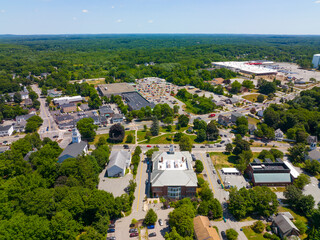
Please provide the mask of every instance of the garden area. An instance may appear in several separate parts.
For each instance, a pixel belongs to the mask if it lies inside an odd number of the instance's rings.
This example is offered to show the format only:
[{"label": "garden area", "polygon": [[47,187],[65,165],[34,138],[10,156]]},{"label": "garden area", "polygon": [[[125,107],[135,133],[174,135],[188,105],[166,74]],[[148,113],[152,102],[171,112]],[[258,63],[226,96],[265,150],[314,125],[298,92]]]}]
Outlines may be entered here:
[{"label": "garden area", "polygon": [[[133,137],[131,142],[129,143],[135,143],[135,131],[133,130],[129,130],[131,131],[125,131],[125,136],[123,141],[118,143],[111,143],[114,144],[123,144],[128,143],[127,140],[128,140],[128,136],[131,135]],[[90,145],[96,145],[94,144],[98,143],[100,137],[105,137],[108,143],[109,141],[110,143],[109,138],[109,134],[99,134],[101,135],[96,135],[94,140],[93,142],[89,142]]]}]

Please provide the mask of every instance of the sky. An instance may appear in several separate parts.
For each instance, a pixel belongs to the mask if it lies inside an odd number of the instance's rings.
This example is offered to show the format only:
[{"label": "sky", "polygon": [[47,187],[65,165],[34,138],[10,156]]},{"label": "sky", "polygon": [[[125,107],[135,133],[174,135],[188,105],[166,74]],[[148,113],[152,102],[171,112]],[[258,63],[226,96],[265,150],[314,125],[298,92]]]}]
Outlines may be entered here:
[{"label": "sky", "polygon": [[132,33],[198,33],[219,34],[223,33],[232,34],[295,34],[302,35],[306,34],[320,35],[319,17],[320,13],[320,0],[0,0],[0,34],[21,34],[25,35],[38,34],[87,34]]}]

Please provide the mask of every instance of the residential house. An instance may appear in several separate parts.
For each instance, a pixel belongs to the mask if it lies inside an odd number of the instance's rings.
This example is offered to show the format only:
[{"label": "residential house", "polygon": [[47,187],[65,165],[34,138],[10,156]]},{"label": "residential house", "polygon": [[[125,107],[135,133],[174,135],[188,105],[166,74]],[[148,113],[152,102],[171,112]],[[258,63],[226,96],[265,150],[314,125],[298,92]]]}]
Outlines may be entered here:
[{"label": "residential house", "polygon": [[320,161],[320,152],[316,149],[311,150],[306,156],[306,159],[313,160],[315,160]]},{"label": "residential house", "polygon": [[69,104],[64,104],[60,106],[61,108],[61,112],[63,113],[76,112],[77,110],[77,105],[73,104],[75,103],[71,103]]},{"label": "residential house", "polygon": [[29,99],[25,99],[22,104],[23,104],[24,107],[27,107],[32,105],[33,104],[32,100],[28,98]]},{"label": "residential house", "polygon": [[291,176],[291,171],[290,169],[284,162],[277,160],[277,162],[272,162],[271,160],[269,161],[261,162],[255,161],[249,164],[246,170],[245,171],[248,175],[252,182],[254,186],[284,186],[288,185],[292,183],[293,179]]},{"label": "residential house", "polygon": [[72,133],[72,141],[63,151],[58,158],[58,162],[61,163],[65,160],[69,158],[75,158],[80,155],[82,154],[86,154],[88,151],[88,146],[87,142],[81,141],[81,138],[79,133],[77,129],[75,128]]},{"label": "residential house", "polygon": [[192,163],[192,158],[190,153],[186,151],[180,152],[174,152],[172,145],[168,152],[160,151],[154,152],[152,156],[152,170],[150,179],[152,194],[153,197],[165,197],[171,199],[180,199],[186,197],[193,197],[196,195],[197,183],[197,176],[193,170]]},{"label": "residential house", "polygon": [[284,138],[284,133],[280,130],[282,129],[278,129],[276,130],[275,131],[275,140],[278,141],[282,141]]},{"label": "residential house", "polygon": [[101,125],[106,125],[108,123],[107,118],[106,116],[100,116],[100,121]]},{"label": "residential house", "polygon": [[283,215],[287,217],[291,220],[295,220],[294,219],[293,215],[289,212],[279,212],[278,215]]},{"label": "residential house", "polygon": [[300,231],[299,230],[294,224],[286,215],[278,214],[274,219],[273,217],[272,226],[271,224],[273,232],[280,236],[282,238],[287,238],[291,236],[298,236],[300,235]]},{"label": "residential house", "polygon": [[245,87],[242,86],[240,89],[241,94],[242,93],[249,92],[249,89]]},{"label": "residential house", "polygon": [[218,123],[224,126],[228,126],[230,123],[230,117],[222,115],[219,115],[218,118]]},{"label": "residential house", "polygon": [[6,126],[0,125],[0,137],[7,136],[11,136],[14,130],[13,129],[13,125],[4,125]]},{"label": "residential house", "polygon": [[239,98],[235,97],[231,97],[233,98],[229,98],[224,101],[228,104],[235,104],[239,102]]},{"label": "residential house", "polygon": [[197,240],[220,240],[220,238],[218,233],[216,229],[212,227],[210,227],[210,223],[208,217],[204,216],[198,216],[193,219],[194,231],[196,239]]},{"label": "residential house", "polygon": [[29,118],[36,115],[36,113],[32,113],[28,114],[19,116],[16,116],[16,120],[17,124],[20,124],[27,121]]},{"label": "residential house", "polygon": [[264,110],[260,110],[257,112],[257,116],[262,117],[263,117]]},{"label": "residential house", "polygon": [[112,118],[112,123],[119,123],[123,122],[123,121],[125,118],[123,114],[114,114]]},{"label": "residential house", "polygon": [[130,166],[131,160],[131,155],[130,151],[126,151],[122,150],[120,151],[112,151],[110,155],[109,160],[110,160],[107,167],[107,171],[108,177],[121,177],[125,175],[125,173],[126,169]]},{"label": "residential house", "polygon": [[233,112],[232,114],[231,112],[231,121],[234,125],[236,123],[237,119],[244,116],[243,114],[237,112]]},{"label": "residential house", "polygon": [[310,146],[310,148],[311,150],[316,149],[317,143],[317,136],[308,136],[307,138],[307,142]]},{"label": "residential house", "polygon": [[224,107],[225,105],[226,104],[222,101],[217,102],[216,103],[215,102],[216,106]]},{"label": "residential house", "polygon": [[256,130],[257,130],[257,126],[253,124],[249,124],[248,126],[248,130],[250,135],[253,135]]},{"label": "residential house", "polygon": [[98,116],[94,116],[96,115],[90,117],[94,120],[94,124],[96,125],[100,125],[101,124],[100,119],[100,117]]}]

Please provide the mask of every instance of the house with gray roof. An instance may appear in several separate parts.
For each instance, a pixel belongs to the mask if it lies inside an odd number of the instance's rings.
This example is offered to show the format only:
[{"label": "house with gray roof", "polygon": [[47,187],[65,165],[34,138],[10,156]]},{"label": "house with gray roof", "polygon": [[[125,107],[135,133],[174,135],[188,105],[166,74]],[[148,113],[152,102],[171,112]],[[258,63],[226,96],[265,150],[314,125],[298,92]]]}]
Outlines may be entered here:
[{"label": "house with gray roof", "polygon": [[231,121],[232,123],[236,123],[237,119],[244,116],[242,113],[234,112],[232,113],[231,114]]},{"label": "house with gray roof", "polygon": [[316,148],[317,144],[317,136],[308,136],[307,138],[307,142],[310,146],[311,151],[312,150]]},{"label": "house with gray roof", "polygon": [[130,166],[131,160],[131,154],[129,151],[125,151],[124,150],[120,151],[112,151],[110,155],[109,160],[110,160],[107,167],[107,173],[108,177],[121,177],[125,175],[125,170]]},{"label": "house with gray roof", "polygon": [[72,132],[72,141],[64,150],[60,155],[58,158],[58,162],[61,163],[66,159],[71,158],[75,158],[79,156],[79,155],[86,154],[88,151],[88,146],[87,142],[81,141],[81,136],[79,132],[75,127]]},{"label": "house with gray roof", "polygon": [[195,196],[197,187],[197,176],[193,170],[192,163],[192,158],[190,153],[186,151],[180,152],[174,152],[172,146],[168,152],[158,151],[153,153],[152,158],[152,171],[150,179],[152,194],[153,197],[165,197],[171,199],[180,199],[186,197],[191,197]]},{"label": "house with gray roof", "polygon": [[0,137],[7,136],[11,136],[14,130],[13,129],[13,125],[0,125]]},{"label": "house with gray roof", "polygon": [[306,159],[313,160],[315,160],[320,161],[320,152],[316,149],[311,150],[306,156]]},{"label": "house with gray roof", "polygon": [[105,106],[100,106],[99,108],[100,116],[111,117],[113,116],[114,112],[111,107],[110,105],[103,105]]},{"label": "house with gray roof", "polygon": [[275,140],[278,141],[282,141],[284,137],[284,133],[280,130],[282,129],[278,129],[276,130],[275,131]]},{"label": "house with gray roof", "polygon": [[273,232],[280,236],[282,238],[287,238],[291,236],[298,236],[300,235],[300,231],[299,230],[294,224],[286,215],[278,214],[274,219],[273,217],[272,226],[271,224]]},{"label": "house with gray roof", "polygon": [[253,124],[249,124],[248,127],[249,134],[253,135],[255,131],[256,129],[257,131],[257,126]]}]

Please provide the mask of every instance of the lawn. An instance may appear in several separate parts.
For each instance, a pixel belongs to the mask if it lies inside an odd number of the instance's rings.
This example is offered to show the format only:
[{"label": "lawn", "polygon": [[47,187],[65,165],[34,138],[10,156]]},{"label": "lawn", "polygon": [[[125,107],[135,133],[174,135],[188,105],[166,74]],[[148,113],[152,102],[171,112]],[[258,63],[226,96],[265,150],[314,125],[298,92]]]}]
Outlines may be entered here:
[{"label": "lawn", "polygon": [[173,134],[163,134],[163,135],[152,138],[151,138],[149,142],[145,141],[147,142],[143,142],[143,143],[147,144],[145,143],[152,144],[170,144],[172,143],[171,139],[170,141],[166,138],[173,138]]},{"label": "lawn", "polygon": [[[133,142],[131,143],[135,143],[135,131],[133,130],[129,131],[126,131],[125,133],[125,137],[123,142],[119,143],[111,143],[114,144],[124,144],[126,141],[127,136],[130,134],[134,135],[133,136]],[[89,142],[89,144],[95,145],[98,141],[101,136],[102,138],[102,136],[106,138],[108,142],[109,136],[109,134],[99,134],[101,135],[96,135],[94,140],[93,142]]]},{"label": "lawn", "polygon": [[[232,154],[232,153],[229,155],[222,152],[213,152],[209,153],[213,163],[217,169],[220,169],[226,167],[235,167],[237,156]],[[258,156],[260,154],[255,152],[254,151],[252,160]]]},{"label": "lawn", "polygon": [[246,226],[248,227],[244,227],[242,228],[244,233],[248,239],[249,240],[262,240],[267,239],[263,237],[263,234],[256,233],[252,230],[250,226]]},{"label": "lawn", "polygon": [[259,94],[249,94],[251,95],[246,95],[242,97],[242,98],[252,102],[256,102],[257,98],[257,96],[261,95]]},{"label": "lawn", "polygon": [[279,206],[278,208],[278,212],[290,212],[294,218],[296,220],[300,220],[306,223],[308,222],[306,218],[303,216],[297,214],[293,211],[290,209],[285,207]]},{"label": "lawn", "polygon": [[257,119],[249,116],[248,116],[247,120],[248,118],[248,123],[251,124],[256,125],[261,121]]}]

